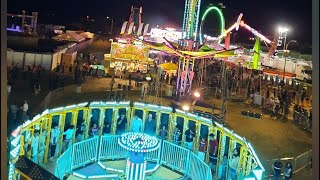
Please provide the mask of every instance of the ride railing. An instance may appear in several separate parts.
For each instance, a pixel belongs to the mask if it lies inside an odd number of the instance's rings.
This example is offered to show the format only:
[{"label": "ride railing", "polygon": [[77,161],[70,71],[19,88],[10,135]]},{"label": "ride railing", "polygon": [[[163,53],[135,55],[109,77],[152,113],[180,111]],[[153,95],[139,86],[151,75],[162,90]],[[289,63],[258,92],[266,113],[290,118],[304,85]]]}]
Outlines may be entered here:
[{"label": "ride railing", "polygon": [[85,165],[91,162],[93,162],[97,161],[97,157],[99,148],[98,149],[99,142],[99,138],[98,136],[74,144],[73,146],[72,161],[71,170],[72,170]]},{"label": "ride railing", "polygon": [[284,169],[287,163],[291,163],[292,165],[293,170],[293,174],[295,174],[306,168],[310,167],[312,164],[312,150],[310,150],[296,157],[291,157],[281,158],[269,160],[268,161],[270,165],[270,169],[271,169],[268,174],[267,177],[273,177],[274,172],[273,171],[273,164],[277,161],[281,162],[282,163],[281,176],[285,175],[284,174]]},{"label": "ride railing", "polygon": [[[162,146],[160,146],[157,150],[150,152],[146,153],[145,158],[146,160],[155,161],[158,163],[156,164],[160,164],[160,158],[162,150]],[[160,144],[164,143],[163,142],[163,140],[159,139],[158,139]]]},{"label": "ride railing", "polygon": [[98,160],[113,160],[123,158],[125,158],[127,154],[127,151],[118,144],[118,139],[122,136],[118,135],[108,135],[106,136],[102,136],[100,142],[100,148],[98,156]]},{"label": "ride railing", "polygon": [[198,158],[195,154],[191,152],[189,155],[190,155],[188,165],[189,163],[188,171],[187,173],[191,179],[195,179],[212,180],[211,169],[208,165]]},{"label": "ride railing", "polygon": [[188,166],[190,150],[187,149],[180,146],[167,141],[163,141],[161,154],[160,163],[172,168],[174,170],[176,170],[185,174],[187,172],[188,168]]},{"label": "ride railing", "polygon": [[59,166],[56,166],[55,171],[55,176],[56,176],[61,179],[63,179],[64,175],[70,172],[71,170],[72,155],[72,151],[73,149],[74,148],[70,147],[58,158],[56,164]]},{"label": "ride railing", "polygon": [[[127,151],[122,148],[118,143],[119,135],[108,135],[100,137],[100,144],[99,141],[99,137],[95,137],[81,142],[75,143],[72,148],[68,148],[59,158],[56,163],[55,175],[61,179],[66,175],[64,174],[71,173],[75,169],[79,167],[84,166],[87,164],[105,159],[113,160],[127,157]],[[151,153],[146,153],[146,159],[149,160],[157,161],[158,164],[162,165],[162,164],[172,168],[172,170],[176,170],[188,176],[192,179],[212,180],[211,169],[206,163],[201,160],[193,153],[189,150],[180,146],[167,141],[159,140],[162,145],[158,150]]]}]

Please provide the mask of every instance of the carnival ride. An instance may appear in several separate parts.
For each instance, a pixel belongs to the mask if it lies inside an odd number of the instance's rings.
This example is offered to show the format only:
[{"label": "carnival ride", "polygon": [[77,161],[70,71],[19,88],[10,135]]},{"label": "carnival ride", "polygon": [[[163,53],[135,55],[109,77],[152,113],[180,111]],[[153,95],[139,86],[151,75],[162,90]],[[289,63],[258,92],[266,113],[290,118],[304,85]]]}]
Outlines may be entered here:
[{"label": "carnival ride", "polygon": [[[127,150],[141,152],[134,144],[130,144],[136,136],[129,132],[120,136],[116,134],[119,114],[125,114],[128,121],[125,129],[129,129],[133,115],[137,114],[143,121],[142,131],[144,131],[144,126],[149,114],[152,114],[156,123],[156,133],[163,126],[167,127],[168,131],[167,140],[162,140],[142,134],[138,136],[149,139],[150,143],[143,142],[137,144],[149,146],[142,152],[145,152],[145,160],[147,160],[146,175],[150,177],[162,171],[160,167],[167,167],[167,175],[176,171],[182,176],[187,176],[193,179],[200,179],[209,180],[228,175],[223,166],[223,161],[231,157],[231,153],[234,148],[240,148],[240,160],[237,170],[239,179],[243,179],[254,174],[257,179],[261,179],[264,168],[251,144],[244,138],[235,133],[231,130],[216,122],[211,119],[199,116],[195,114],[177,109],[175,111],[170,107],[138,102],[133,102],[133,106],[129,101],[112,102],[96,102],[75,104],[68,106],[49,109],[29,120],[17,128],[12,135],[11,139],[10,168],[9,179],[19,179],[16,177],[23,176],[24,171],[15,171],[15,162],[23,156],[31,159],[31,149],[27,148],[28,143],[32,142],[35,130],[40,130],[40,138],[43,132],[50,132],[53,123],[57,123],[61,132],[71,125],[77,126],[82,124],[86,127],[83,134],[84,140],[76,143],[77,134],[73,134],[71,142],[75,143],[65,151],[62,151],[64,141],[62,133],[60,133],[56,151],[57,151],[57,159],[55,168],[50,170],[50,166],[52,167],[48,161],[50,150],[50,134],[45,139],[45,143],[44,154],[37,163],[44,164],[43,167],[52,172],[60,179],[69,176],[68,180],[77,177],[81,179],[86,179],[97,178],[95,179],[119,178],[125,176],[126,172],[133,172],[126,168],[126,159],[133,156],[128,156]],[[208,142],[210,133],[216,134],[219,143],[217,154],[217,165],[215,171],[216,173],[212,178],[210,169],[207,163],[209,161],[208,146],[206,152],[206,157],[204,161],[198,159],[197,154],[199,147],[200,138],[204,136]],[[183,147],[173,143],[173,138],[174,130],[177,125],[181,128],[182,136],[180,144],[184,146],[185,140],[185,131],[194,126],[195,132],[193,150],[188,150]],[[96,137],[90,137],[89,127],[95,122],[100,128]],[[111,124],[111,135],[103,135],[102,127],[107,124]],[[143,166],[139,166],[140,170],[145,168],[145,163]]]}]

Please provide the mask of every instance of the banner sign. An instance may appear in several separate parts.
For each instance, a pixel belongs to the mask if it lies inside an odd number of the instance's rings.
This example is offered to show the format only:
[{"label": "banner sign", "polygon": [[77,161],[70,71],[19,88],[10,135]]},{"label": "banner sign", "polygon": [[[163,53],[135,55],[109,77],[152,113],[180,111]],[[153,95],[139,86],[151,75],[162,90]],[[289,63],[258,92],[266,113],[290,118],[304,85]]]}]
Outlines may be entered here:
[{"label": "banner sign", "polygon": [[111,51],[110,49],[111,58],[124,59],[131,60],[148,61],[149,55],[149,49],[147,46],[139,45],[126,44],[116,43],[115,42],[111,44]]}]

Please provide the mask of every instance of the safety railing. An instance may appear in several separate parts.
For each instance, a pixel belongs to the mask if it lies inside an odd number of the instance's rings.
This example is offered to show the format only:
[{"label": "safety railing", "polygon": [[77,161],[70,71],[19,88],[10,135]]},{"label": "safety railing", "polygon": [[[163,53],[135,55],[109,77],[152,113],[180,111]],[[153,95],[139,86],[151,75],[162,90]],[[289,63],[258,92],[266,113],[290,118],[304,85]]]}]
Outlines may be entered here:
[{"label": "safety railing", "polygon": [[[160,159],[161,151],[162,150],[161,145],[157,150],[150,152],[146,153],[145,157],[146,159],[147,160],[156,161],[158,165],[160,163]],[[159,139],[159,143],[162,144],[163,142],[163,141]]]},{"label": "safety railing", "polygon": [[190,156],[190,160],[188,165],[189,165],[187,174],[188,174],[191,179],[212,180],[211,170],[209,166],[201,160],[193,153],[191,151]]},{"label": "safety railing", "polygon": [[71,169],[72,170],[76,168],[87,164],[88,163],[93,162],[97,160],[97,155],[99,148],[98,149],[99,141],[99,137],[95,137],[88,139],[81,142],[75,143],[73,146],[72,162]]},{"label": "safety railing", "polygon": [[[69,148],[58,158],[55,170],[55,175],[61,179],[63,178],[66,173],[70,172],[74,169],[92,162],[99,160],[106,159],[110,159],[125,158],[128,152],[122,148],[118,144],[118,139],[121,137],[117,135],[115,136],[102,136],[99,143],[99,137],[95,137],[78,143],[75,143],[72,148]],[[189,176],[190,178],[195,179],[212,180],[211,171],[210,167],[206,163],[201,160],[193,153],[189,150],[172,143],[165,141],[160,140],[162,145],[158,150],[153,152],[146,155],[146,159],[153,160],[157,160],[157,164],[162,164]]]},{"label": "safety railing", "polygon": [[312,150],[310,150],[300,155],[295,158],[294,167],[294,173],[296,173],[310,165],[311,165],[312,159]]},{"label": "safety railing", "polygon": [[272,169],[273,164],[277,161],[281,163],[282,164],[281,175],[282,176],[284,175],[283,171],[287,163],[291,163],[292,165],[293,170],[293,174],[295,174],[306,168],[311,165],[312,161],[312,150],[310,150],[296,157],[291,157],[281,158],[269,160],[268,161],[270,165],[271,169],[268,174],[267,176],[270,177],[272,177],[274,173]]},{"label": "safety railing", "polygon": [[300,112],[294,110],[293,113],[293,120],[296,124],[300,126],[304,129],[307,130],[312,131],[312,121],[310,121],[309,117],[308,117],[304,114]]},{"label": "safety railing", "polygon": [[102,136],[100,142],[100,148],[98,158],[98,160],[110,159],[115,160],[113,159],[125,158],[127,153],[127,151],[118,144],[118,139],[122,136],[118,135],[114,135],[110,136]]},{"label": "safety railing", "polygon": [[186,173],[187,171],[189,159],[189,156],[190,150],[184,148],[167,141],[163,141],[162,148],[161,156],[160,159],[160,163],[172,168],[174,170],[181,171],[179,172]]},{"label": "safety railing", "polygon": [[71,171],[72,152],[72,147],[70,147],[58,158],[56,164],[59,166],[56,166],[55,171],[55,176],[56,176],[61,179],[63,179],[64,175],[69,172]]}]

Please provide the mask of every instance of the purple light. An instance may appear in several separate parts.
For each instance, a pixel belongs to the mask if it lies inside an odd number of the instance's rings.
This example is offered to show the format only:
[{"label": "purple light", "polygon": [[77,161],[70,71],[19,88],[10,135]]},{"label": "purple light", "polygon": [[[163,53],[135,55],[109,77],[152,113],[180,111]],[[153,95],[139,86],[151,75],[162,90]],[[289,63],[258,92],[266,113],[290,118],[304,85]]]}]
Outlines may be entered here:
[{"label": "purple light", "polygon": [[8,31],[17,32],[23,32],[18,28],[7,28]]}]

